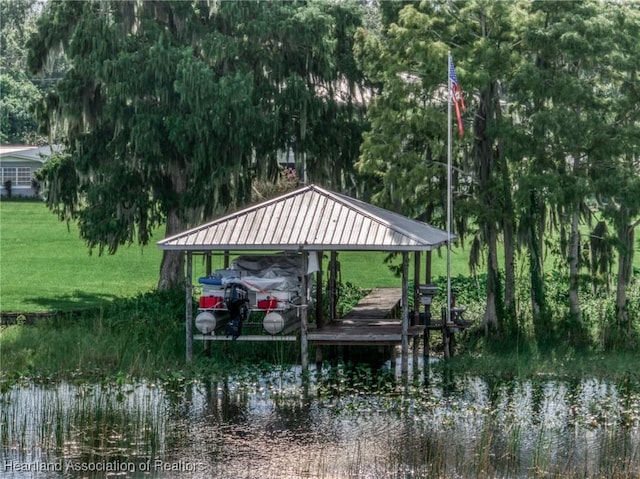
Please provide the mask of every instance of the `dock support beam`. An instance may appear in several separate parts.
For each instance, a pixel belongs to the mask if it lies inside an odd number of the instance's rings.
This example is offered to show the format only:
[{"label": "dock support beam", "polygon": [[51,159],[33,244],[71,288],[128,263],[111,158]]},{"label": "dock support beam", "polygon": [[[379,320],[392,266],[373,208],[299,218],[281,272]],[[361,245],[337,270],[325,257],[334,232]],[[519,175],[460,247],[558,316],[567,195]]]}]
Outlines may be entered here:
[{"label": "dock support beam", "polygon": [[[414,278],[413,299],[413,316],[411,322],[412,325],[420,325],[420,307],[421,303],[420,286],[420,266],[421,256],[420,251],[414,251],[414,273],[413,280]],[[413,337],[412,345],[413,353],[413,369],[414,377],[416,377],[418,370],[419,357],[420,337]],[[426,335],[426,330],[422,333]]]},{"label": "dock support beam", "polygon": [[414,251],[414,274],[413,278],[414,282],[413,295],[413,305],[414,303],[412,324],[416,325],[420,324],[420,306],[421,302],[420,287],[420,276],[421,256],[420,251]]},{"label": "dock support beam", "polygon": [[303,273],[302,278],[302,290],[303,294],[301,308],[301,366],[303,374],[308,372],[308,316],[307,318],[308,310],[308,272],[307,274],[308,266],[308,251],[302,251],[302,269]]},{"label": "dock support beam", "polygon": [[323,251],[317,251],[318,263],[319,270],[316,273],[316,289],[315,308],[316,328],[322,328],[325,323],[323,315],[323,293],[324,295],[323,286]]},{"label": "dock support beam", "polygon": [[[212,273],[212,252],[208,250],[205,254],[205,274],[208,278]],[[210,358],[211,352],[211,341],[204,341],[204,355]]]},{"label": "dock support beam", "polygon": [[408,283],[408,252],[402,252],[402,300],[401,298],[402,306],[402,347],[401,372],[403,377],[408,376],[408,352],[409,348],[408,341],[409,316],[408,293],[409,288]]},{"label": "dock support beam", "polygon": [[[423,361],[425,372],[426,370],[429,359],[430,337],[430,328],[429,328],[431,320],[431,304],[425,306],[425,329],[423,341]],[[432,284],[432,251],[430,250],[426,252],[425,263],[425,284]]]},{"label": "dock support beam", "polygon": [[329,320],[330,322],[335,320],[337,315],[337,290],[339,266],[337,258],[339,254],[335,251],[331,251],[328,272],[329,276],[328,280],[329,298]]},{"label": "dock support beam", "polygon": [[193,333],[192,329],[193,323],[193,298],[192,275],[192,251],[187,251],[186,278],[185,283],[186,281],[185,314],[185,324],[186,346],[186,361],[187,363],[191,362],[193,354]]}]

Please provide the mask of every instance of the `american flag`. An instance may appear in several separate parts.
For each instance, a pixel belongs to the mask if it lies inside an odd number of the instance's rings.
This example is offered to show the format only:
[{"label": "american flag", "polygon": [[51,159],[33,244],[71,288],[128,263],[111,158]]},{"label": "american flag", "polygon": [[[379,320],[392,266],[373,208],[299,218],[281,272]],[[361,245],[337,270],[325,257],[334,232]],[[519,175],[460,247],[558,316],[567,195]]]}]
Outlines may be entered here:
[{"label": "american flag", "polygon": [[450,93],[451,99],[455,106],[458,125],[458,130],[461,137],[464,133],[461,115],[461,111],[465,111],[466,107],[464,103],[461,86],[458,81],[452,57],[449,55],[449,71]]}]

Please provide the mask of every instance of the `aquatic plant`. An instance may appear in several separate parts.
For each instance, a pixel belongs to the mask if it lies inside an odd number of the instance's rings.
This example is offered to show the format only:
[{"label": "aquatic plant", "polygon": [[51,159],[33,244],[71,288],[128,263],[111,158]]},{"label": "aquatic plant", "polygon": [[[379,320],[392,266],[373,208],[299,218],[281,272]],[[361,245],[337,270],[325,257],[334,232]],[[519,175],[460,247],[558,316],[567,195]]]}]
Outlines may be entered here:
[{"label": "aquatic plant", "polygon": [[194,380],[179,372],[156,382],[139,382],[126,375],[96,383],[42,385],[31,383],[15,384],[0,397],[0,460],[27,461],[33,458],[86,463],[109,460],[134,465],[156,460],[171,464],[196,464],[201,474],[208,477],[404,477],[631,478],[640,475],[640,379],[629,375],[619,383],[593,378],[556,378],[537,376],[528,379],[491,376],[484,377],[429,370],[421,381],[405,385],[388,374],[340,363],[312,374],[310,382],[302,381],[300,368],[272,367],[263,363],[234,374]]}]

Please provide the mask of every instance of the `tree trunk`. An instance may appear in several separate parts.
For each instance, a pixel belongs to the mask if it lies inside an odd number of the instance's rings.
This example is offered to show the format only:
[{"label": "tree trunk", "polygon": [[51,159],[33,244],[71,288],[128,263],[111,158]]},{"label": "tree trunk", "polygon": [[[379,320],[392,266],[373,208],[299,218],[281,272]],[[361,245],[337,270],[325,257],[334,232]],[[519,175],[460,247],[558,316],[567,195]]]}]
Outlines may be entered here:
[{"label": "tree trunk", "polygon": [[618,237],[620,241],[620,246],[618,250],[618,264],[617,279],[616,302],[616,318],[619,324],[624,324],[625,320],[628,322],[627,326],[630,332],[633,323],[627,313],[627,303],[626,290],[631,278],[634,253],[634,249],[635,227],[625,224],[618,227]]},{"label": "tree trunk", "polygon": [[[184,285],[185,278],[184,267],[184,251],[164,251],[159,274],[158,290],[162,291],[179,287]],[[183,231],[185,226],[178,207],[179,201],[175,201],[174,206],[168,211],[166,220],[165,239]],[[180,198],[186,189],[186,179],[184,176],[184,169],[178,161],[172,161],[169,165],[169,175],[177,198]]]},{"label": "tree trunk", "polygon": [[[502,201],[503,205],[501,226],[503,234],[504,248],[504,267],[505,271],[504,282],[504,308],[505,318],[510,324],[512,332],[517,327],[516,314],[515,258],[515,221],[514,204],[512,196],[513,188],[512,182],[510,177],[507,159],[504,154],[504,147],[501,139],[499,139],[495,157],[499,167],[502,192]],[[502,123],[502,110],[500,102],[500,97],[497,93],[494,97],[494,109],[497,123]]]},{"label": "tree trunk", "polygon": [[[162,291],[184,286],[184,251],[169,250],[163,252],[157,289]],[[165,238],[183,231],[183,223],[179,218],[177,213],[174,208],[168,213],[165,234]]]},{"label": "tree trunk", "polygon": [[540,227],[541,223],[539,217],[542,213],[540,205],[538,203],[538,196],[535,191],[531,191],[530,196],[529,221],[529,260],[531,291],[531,297],[534,331],[537,340],[548,338],[550,336],[552,325],[548,320],[544,283],[544,279],[542,259],[542,243]]},{"label": "tree trunk", "polygon": [[[501,227],[502,227],[504,246],[504,267],[505,271],[504,284],[504,306],[506,317],[513,327],[517,324],[516,319],[516,288],[515,283],[516,279],[515,270],[515,234],[514,205],[512,195],[513,187],[508,168],[507,160],[503,154],[504,149],[500,145],[495,159],[499,163],[503,199],[502,199],[503,205]],[[496,113],[496,117],[501,120],[501,109],[498,97],[495,105]]]},{"label": "tree trunk", "polygon": [[569,272],[570,276],[569,285],[569,304],[571,317],[582,323],[582,318],[579,299],[579,274],[580,252],[579,211],[579,205],[575,205],[571,215],[571,230],[569,252]]},{"label": "tree trunk", "polygon": [[488,250],[487,273],[487,283],[486,287],[487,297],[487,303],[482,326],[486,333],[491,329],[498,330],[497,295],[500,293],[499,288],[499,274],[497,248],[497,229],[495,225],[489,224],[487,230]]},{"label": "tree trunk", "polygon": [[[504,254],[505,268],[505,282],[504,286],[505,298],[505,310],[511,321],[515,320],[516,316],[515,271],[515,247],[513,218],[509,217],[503,223]],[[506,214],[511,214],[507,212]]]},{"label": "tree trunk", "polygon": [[478,182],[478,195],[480,203],[480,210],[478,216],[478,222],[484,234],[484,238],[488,245],[486,307],[482,326],[486,332],[498,329],[499,323],[497,302],[500,292],[497,287],[499,283],[499,274],[497,256],[497,222],[500,217],[501,206],[495,201],[496,181],[497,174],[495,170],[496,152],[494,148],[493,140],[488,130],[488,124],[495,121],[495,114],[494,107],[497,94],[497,85],[495,81],[491,81],[481,92],[474,120],[474,153]]},{"label": "tree trunk", "polygon": [[504,311],[506,319],[511,325],[513,330],[517,324],[516,317],[516,266],[515,227],[513,199],[511,196],[513,189],[509,175],[509,171],[506,158],[500,154],[497,159],[500,165],[500,170],[503,200],[502,219],[502,235],[504,242]]}]

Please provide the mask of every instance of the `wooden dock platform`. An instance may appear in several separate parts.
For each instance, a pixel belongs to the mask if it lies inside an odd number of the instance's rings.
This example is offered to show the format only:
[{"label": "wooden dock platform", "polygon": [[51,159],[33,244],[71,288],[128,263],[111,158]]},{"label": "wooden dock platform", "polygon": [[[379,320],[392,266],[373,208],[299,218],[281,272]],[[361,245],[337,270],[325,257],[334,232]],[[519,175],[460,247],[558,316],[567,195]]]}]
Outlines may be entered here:
[{"label": "wooden dock platform", "polygon": [[[308,334],[308,341],[313,344],[322,345],[397,345],[402,343],[402,320],[396,318],[401,296],[401,288],[375,288],[352,309],[347,315],[342,318],[334,320],[320,329],[310,330]],[[424,332],[425,326],[410,326],[408,333],[409,339],[419,336]]]}]

